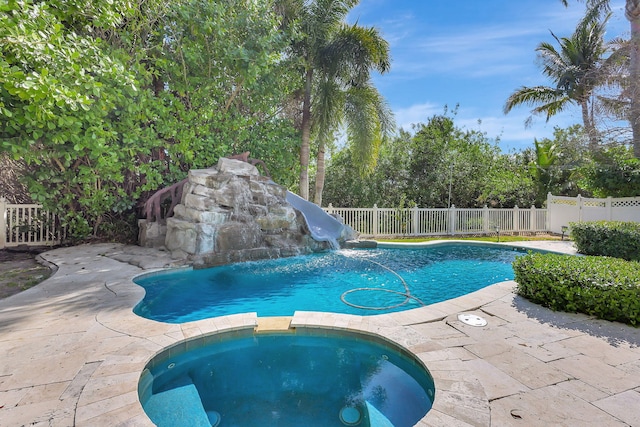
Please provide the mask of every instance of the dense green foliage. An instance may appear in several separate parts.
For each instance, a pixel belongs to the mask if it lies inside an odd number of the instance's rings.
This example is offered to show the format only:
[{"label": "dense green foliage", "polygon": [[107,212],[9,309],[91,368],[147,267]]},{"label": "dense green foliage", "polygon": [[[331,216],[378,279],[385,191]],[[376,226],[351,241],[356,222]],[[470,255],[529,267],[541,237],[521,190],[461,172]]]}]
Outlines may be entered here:
[{"label": "dense green foliage", "polygon": [[631,147],[618,146],[603,150],[594,154],[591,160],[586,163],[580,170],[580,186],[596,197],[634,197],[640,195],[640,159],[634,157]]},{"label": "dense green foliage", "polygon": [[580,175],[580,169],[587,161],[589,154],[586,145],[586,137],[580,125],[574,125],[566,129],[554,129],[554,139],[545,138],[541,140],[534,140],[534,151],[530,152],[534,160],[530,164],[530,169],[537,188],[536,204],[540,207],[546,199],[549,192],[555,195],[576,196],[580,194],[586,196],[590,194],[579,187],[576,181]]},{"label": "dense green foliage", "polygon": [[0,1],[0,148],[29,165],[28,186],[34,200],[60,215],[71,236],[102,235],[111,233],[104,225],[122,221],[131,224],[138,204],[149,192],[183,178],[189,169],[212,166],[220,156],[250,150],[253,157],[265,159],[275,179],[287,185],[294,183],[297,133],[292,122],[280,111],[294,84],[291,67],[280,55],[291,37],[281,30],[270,0],[211,2],[184,0],[168,3],[156,0],[135,4],[130,2],[52,1]]},{"label": "dense green foliage", "polygon": [[327,167],[327,180],[325,190],[325,204],[347,207],[402,207],[418,205],[422,207],[449,207],[449,184],[451,184],[451,204],[462,208],[487,206],[500,208],[544,206],[548,193],[565,196],[606,197],[619,197],[640,195],[640,165],[628,148],[619,146],[592,152],[588,151],[588,138],[579,124],[563,129],[555,128],[553,137],[534,141],[534,147],[519,152],[501,153],[495,142],[482,132],[464,130],[455,124],[454,117],[446,114],[432,116],[427,122],[414,125],[413,133],[403,130],[394,138],[384,142],[380,149],[377,166],[364,177],[354,161],[350,147],[346,147],[332,154]]},{"label": "dense green foliage", "polygon": [[363,177],[353,158],[350,147],[345,148],[332,156],[328,169],[325,191],[325,201],[335,206],[352,207],[366,207],[375,204],[381,207],[405,207],[410,206],[433,207],[481,207],[486,204],[491,207],[531,206],[536,199],[535,186],[529,169],[530,157],[520,153],[502,154],[496,144],[483,133],[475,130],[464,130],[455,125],[454,118],[446,114],[433,116],[424,124],[414,125],[414,134],[401,130],[397,137],[384,142],[381,148],[377,164],[371,173]]},{"label": "dense green foliage", "polygon": [[406,193],[408,199],[420,206],[446,207],[453,205],[460,207],[479,204],[487,173],[492,169],[494,158],[498,157],[499,151],[495,145],[489,143],[485,135],[477,131],[464,131],[456,127],[452,118],[445,116],[433,116],[426,125],[418,125],[409,147],[410,156],[408,160],[407,169],[411,179],[407,182]]},{"label": "dense green foliage", "polygon": [[570,223],[571,237],[574,241],[579,253],[590,255],[596,255],[620,258],[627,260],[633,260],[640,261],[640,223],[634,222],[606,221],[590,221],[592,222]]},{"label": "dense green foliage", "polygon": [[518,294],[534,302],[557,311],[586,313],[602,319],[627,323],[634,325],[640,324],[640,263],[614,258],[587,256],[572,256],[553,254],[541,254],[537,253],[517,258],[513,264]]},{"label": "dense green foliage", "polygon": [[[345,146],[331,154],[326,170],[323,204],[357,207],[373,206],[476,207],[542,206],[548,191],[560,195],[626,196],[640,194],[640,165],[628,149],[612,148],[596,153],[585,150],[587,139],[579,126],[555,131],[554,138],[537,141],[535,148],[516,153],[501,154],[496,141],[480,131],[463,128],[454,123],[455,114],[436,115],[414,126],[411,133],[401,130],[395,137],[381,138],[391,126],[384,103],[370,83],[370,72],[390,69],[388,46],[375,29],[345,24],[344,17],[358,0],[331,1],[271,0],[100,2],[85,0],[0,0],[0,151],[25,164],[25,180],[33,200],[58,213],[71,236],[107,236],[134,229],[141,202],[155,190],[182,179],[189,169],[212,166],[220,156],[247,151],[266,162],[274,180],[295,191],[299,176],[308,165],[299,163],[305,125],[311,158],[316,157],[318,200],[322,189],[323,145],[329,147],[340,125],[353,122]],[[306,106],[304,100],[307,88],[313,88]]]}]

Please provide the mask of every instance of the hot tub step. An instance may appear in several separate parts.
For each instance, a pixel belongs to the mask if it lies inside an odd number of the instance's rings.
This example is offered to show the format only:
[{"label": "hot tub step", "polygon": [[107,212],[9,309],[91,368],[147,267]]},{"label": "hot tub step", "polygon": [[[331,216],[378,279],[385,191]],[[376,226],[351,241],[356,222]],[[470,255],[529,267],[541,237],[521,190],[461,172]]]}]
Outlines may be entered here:
[{"label": "hot tub step", "polygon": [[155,424],[159,427],[173,427],[178,426],[201,427],[211,427],[211,423],[203,406],[197,389],[189,377],[184,384],[153,395],[149,399],[145,405],[145,410]]}]

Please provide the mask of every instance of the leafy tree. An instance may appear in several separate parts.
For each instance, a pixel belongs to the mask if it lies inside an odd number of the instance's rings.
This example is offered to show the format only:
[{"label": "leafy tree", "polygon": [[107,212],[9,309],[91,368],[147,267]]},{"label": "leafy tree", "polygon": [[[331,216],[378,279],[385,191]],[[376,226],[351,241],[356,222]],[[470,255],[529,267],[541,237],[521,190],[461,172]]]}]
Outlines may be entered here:
[{"label": "leafy tree", "polygon": [[249,2],[242,0],[219,2],[205,2],[186,0],[167,13],[165,29],[164,58],[156,64],[167,89],[160,93],[165,105],[172,109],[167,122],[161,124],[160,132],[167,142],[168,167],[178,167],[183,175],[188,169],[211,166],[222,155],[247,151],[266,162],[279,182],[290,180],[292,152],[296,137],[292,122],[282,114],[282,102],[293,89],[292,71],[288,62],[282,60],[281,53],[288,44],[288,35],[279,30],[279,23],[268,1]]},{"label": "leafy tree", "polygon": [[298,141],[291,121],[280,110],[290,85],[290,67],[281,55],[290,37],[279,30],[279,23],[269,0],[206,2],[185,0],[169,4],[155,0],[135,4],[128,2],[95,2],[84,0],[42,2],[27,0],[0,3],[0,149],[25,160],[30,170],[27,180],[33,199],[60,213],[72,236],[108,235],[107,224],[119,221],[133,229],[138,200],[150,191],[183,178],[189,168],[211,166],[219,156],[247,150],[268,162],[276,179],[291,181],[291,155]]},{"label": "leafy tree", "polygon": [[532,159],[529,165],[530,171],[537,189],[535,204],[541,207],[546,200],[548,192],[555,195],[576,196],[581,193],[586,196],[577,183],[580,167],[587,161],[589,153],[586,146],[586,136],[581,126],[574,125],[566,129],[554,128],[554,139],[534,140],[534,150],[531,154]]},{"label": "leafy tree", "polygon": [[452,118],[445,115],[435,115],[428,120],[427,124],[416,125],[416,132],[408,148],[411,153],[407,168],[411,179],[406,188],[407,200],[414,202],[419,206],[434,207],[446,207],[453,205],[460,207],[474,207],[479,205],[483,188],[482,184],[499,150],[487,140],[486,135],[477,131],[464,131],[456,126]]},{"label": "leafy tree", "polygon": [[375,185],[372,180],[363,180],[354,162],[349,148],[346,147],[330,156],[327,163],[327,173],[323,197],[325,206],[329,204],[339,207],[370,207],[379,202],[377,195],[372,191],[372,187],[377,187],[377,181]]},{"label": "leafy tree", "polygon": [[555,34],[551,34],[559,44],[560,50],[556,49],[552,44],[544,42],[539,45],[536,50],[543,66],[543,72],[556,86],[521,87],[508,97],[504,107],[505,114],[510,112],[514,107],[524,104],[534,106],[533,114],[545,114],[548,122],[550,117],[564,110],[570,104],[576,104],[581,107],[583,124],[589,139],[590,149],[593,151],[597,149],[599,137],[593,120],[593,93],[596,87],[601,84],[602,78],[599,72],[600,65],[607,50],[607,46],[604,40],[606,25],[610,15],[601,20],[597,16],[589,15],[592,19],[585,19],[578,25],[574,33],[569,37],[558,38]]},{"label": "leafy tree", "polygon": [[633,152],[629,148],[621,146],[608,148],[597,154],[586,164],[580,168],[580,185],[597,197],[634,197],[640,195],[640,159],[634,157]]},{"label": "leafy tree", "polygon": [[408,132],[400,130],[398,137],[385,140],[380,149],[378,160],[373,170],[363,179],[360,169],[352,152],[352,147],[348,146],[331,156],[328,163],[324,197],[325,201],[339,207],[371,207],[375,204],[381,207],[399,206],[405,197],[404,189],[410,180],[406,167],[409,155],[407,148],[412,137]]},{"label": "leafy tree", "polygon": [[494,161],[490,171],[487,175],[483,184],[483,190],[478,202],[493,208],[512,208],[516,206],[523,207],[529,207],[536,204],[536,197],[537,191],[535,181],[530,172],[530,160],[527,152],[516,152],[518,153],[503,154],[499,155]]},{"label": "leafy tree", "polygon": [[371,82],[370,74],[373,69],[383,73],[389,70],[390,65],[388,44],[375,29],[346,24],[344,20],[351,9],[358,4],[360,0],[315,0],[311,1],[293,0],[282,4],[285,15],[299,22],[300,36],[294,39],[291,48],[292,56],[299,59],[303,75],[300,162],[299,193],[304,198],[309,199],[309,165],[312,136],[318,144],[318,177],[316,181],[316,203],[321,204],[324,176],[324,152],[327,143],[333,139],[336,132],[342,124],[346,125],[349,138],[355,148],[352,153],[365,165],[371,165],[383,136],[390,127],[390,114],[382,98]]},{"label": "leafy tree", "polygon": [[[428,207],[446,207],[453,203],[458,207],[480,207],[486,205],[493,207],[510,208],[516,206],[527,207],[536,203],[539,207],[546,198],[546,188],[539,190],[531,165],[535,163],[535,155],[531,149],[516,153],[502,154],[495,144],[480,132],[462,130],[455,125],[454,118],[447,115],[446,109],[445,114],[432,116],[428,121],[414,126],[415,135],[401,129],[399,135],[385,142],[381,148],[378,162],[366,180],[361,179],[351,155],[351,147],[346,147],[332,156],[328,164],[328,177],[325,192],[325,200],[335,206],[348,207],[370,207],[376,204],[381,207],[419,206]],[[562,148],[558,159],[571,163],[583,153],[577,148],[583,141],[579,125],[567,130],[557,129],[555,144]],[[539,192],[542,198],[536,202]]]},{"label": "leafy tree", "polygon": [[131,202],[119,203],[123,190],[112,190],[111,184],[118,186],[125,181],[120,161],[131,149],[137,153],[149,147],[130,147],[114,151],[110,146],[118,137],[117,121],[110,119],[117,114],[128,116],[140,103],[131,101],[139,99],[138,88],[142,85],[135,73],[125,67],[117,55],[110,55],[103,40],[95,38],[90,34],[92,28],[113,29],[123,22],[122,15],[129,11],[123,6],[102,4],[98,6],[86,1],[56,2],[51,3],[23,1],[4,3],[0,21],[0,35],[2,54],[0,61],[0,122],[2,150],[11,152],[14,158],[23,158],[31,168],[29,189],[35,199],[51,209],[60,208],[72,232],[88,234],[92,222],[97,228],[104,212],[126,210]]}]

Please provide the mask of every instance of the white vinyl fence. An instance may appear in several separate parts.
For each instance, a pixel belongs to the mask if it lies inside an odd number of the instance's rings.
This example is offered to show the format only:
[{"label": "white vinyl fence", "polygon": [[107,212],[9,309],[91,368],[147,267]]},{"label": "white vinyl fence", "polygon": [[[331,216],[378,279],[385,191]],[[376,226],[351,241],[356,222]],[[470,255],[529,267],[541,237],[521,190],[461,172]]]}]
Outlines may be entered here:
[{"label": "white vinyl fence", "polygon": [[334,207],[330,204],[324,210],[330,214],[338,216],[363,237],[418,236],[487,234],[492,233],[511,233],[533,234],[547,231],[547,210],[533,207],[526,209],[515,208],[511,209],[494,209],[486,207],[477,209],[460,209],[453,206],[449,208],[411,208],[405,209],[372,207],[374,208],[342,208]]},{"label": "white vinyl fence", "polygon": [[640,222],[640,197],[614,198],[587,198],[579,196],[575,197],[554,196],[549,194],[547,198],[548,221],[549,231],[556,233],[561,233],[563,227],[568,227],[570,222],[596,221],[599,220]]},{"label": "white vinyl fence", "polygon": [[[596,199],[573,197],[554,196],[549,193],[547,201],[547,209],[526,208],[496,209],[486,207],[477,209],[441,208],[377,208],[344,208],[329,206],[323,209],[330,214],[337,215],[364,238],[407,236],[467,235],[500,233],[511,234],[531,234],[547,232],[560,233],[572,222],[603,220],[631,221],[640,222],[640,197]],[[4,198],[0,196],[0,249],[11,246],[27,245],[36,246],[60,243],[62,233],[57,224],[57,217],[36,204],[8,204]]]},{"label": "white vinyl fence", "polygon": [[60,230],[56,225],[56,217],[51,213],[43,209],[41,205],[35,204],[9,204],[4,197],[0,197],[0,249],[7,247],[23,245],[36,246],[52,245],[60,242],[61,235]]}]

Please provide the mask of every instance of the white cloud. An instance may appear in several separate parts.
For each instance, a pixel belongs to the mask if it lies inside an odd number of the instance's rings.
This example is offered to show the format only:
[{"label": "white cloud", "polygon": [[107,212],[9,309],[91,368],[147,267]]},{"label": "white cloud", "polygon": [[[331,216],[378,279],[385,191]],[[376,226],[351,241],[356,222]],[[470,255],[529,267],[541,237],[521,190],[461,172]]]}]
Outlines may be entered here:
[{"label": "white cloud", "polygon": [[528,147],[532,147],[534,139],[552,138],[554,129],[556,127],[564,128],[579,122],[578,118],[572,114],[563,114],[552,117],[549,122],[546,122],[544,117],[534,117],[530,127],[525,127],[525,121],[529,116],[528,112],[516,113],[511,113],[503,116],[495,115],[474,116],[472,112],[462,110],[455,119],[456,125],[462,128],[470,130],[478,130],[485,133],[490,138],[499,138],[502,151],[507,152],[514,149],[519,151]]},{"label": "white cloud", "polygon": [[403,108],[394,109],[394,114],[398,129],[402,128],[407,131],[411,131],[413,124],[426,123],[430,117],[436,114],[443,114],[443,106],[428,102],[426,103],[416,104]]}]

